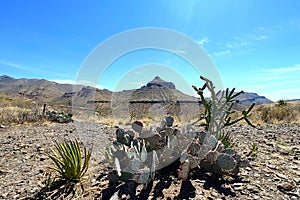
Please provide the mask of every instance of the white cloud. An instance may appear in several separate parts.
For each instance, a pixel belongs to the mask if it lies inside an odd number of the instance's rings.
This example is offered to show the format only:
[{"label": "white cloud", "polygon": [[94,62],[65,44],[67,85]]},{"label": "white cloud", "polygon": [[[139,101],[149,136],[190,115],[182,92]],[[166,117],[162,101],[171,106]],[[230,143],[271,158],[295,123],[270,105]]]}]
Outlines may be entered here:
[{"label": "white cloud", "polygon": [[29,68],[18,64],[3,60],[0,60],[0,64],[3,65],[11,67],[18,69],[25,70],[34,70],[31,68]]},{"label": "white cloud", "polygon": [[288,73],[300,71],[300,64],[296,64],[298,65],[295,65],[291,67],[286,67],[276,68],[270,69],[266,69],[265,72],[270,73]]},{"label": "white cloud", "polygon": [[[288,77],[283,75],[279,75],[275,76],[277,75],[271,76],[267,75],[267,76],[260,77],[256,79],[259,81],[268,81],[281,80],[285,78],[286,78]],[[263,74],[265,75],[265,73]]]},{"label": "white cloud", "polygon": [[63,84],[75,84],[77,83],[73,80],[67,79],[56,79],[52,80],[49,81],[51,81]]},{"label": "white cloud", "polygon": [[96,85],[93,81],[87,80],[77,80],[75,83],[75,84],[88,86],[97,87],[97,83]]},{"label": "white cloud", "polygon": [[214,52],[213,55],[218,56],[220,56],[228,54],[232,51],[229,50],[224,50],[226,51]]},{"label": "white cloud", "polygon": [[260,36],[252,35],[248,36],[255,40],[263,40],[267,39],[267,36],[265,35],[258,35]]},{"label": "white cloud", "polygon": [[[267,36],[265,34],[257,35],[251,34],[247,34],[249,35],[245,35],[239,36],[240,37],[235,36],[232,41],[228,42],[226,45],[227,47],[232,49],[236,48],[240,48],[243,47],[248,46],[258,41],[267,39]],[[260,29],[263,29],[261,26]]]},{"label": "white cloud", "polygon": [[209,37],[205,37],[203,38],[197,42],[199,43],[197,44],[203,45],[210,42],[211,41],[207,38]]},{"label": "white cloud", "polygon": [[[300,88],[291,88],[287,89],[280,90],[277,92],[281,93],[296,94],[300,94]],[[298,97],[299,99],[299,96]]]},{"label": "white cloud", "polygon": [[236,42],[228,43],[226,46],[229,48],[236,48],[249,45],[252,43],[245,41],[238,41],[240,42]]}]

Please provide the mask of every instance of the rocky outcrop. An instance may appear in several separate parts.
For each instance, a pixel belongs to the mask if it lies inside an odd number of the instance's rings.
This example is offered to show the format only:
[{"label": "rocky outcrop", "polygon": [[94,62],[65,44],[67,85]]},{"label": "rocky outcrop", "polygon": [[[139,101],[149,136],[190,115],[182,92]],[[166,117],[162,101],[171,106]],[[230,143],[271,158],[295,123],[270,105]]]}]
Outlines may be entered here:
[{"label": "rocky outcrop", "polygon": [[171,89],[176,89],[175,84],[171,82],[167,82],[163,80],[158,76],[156,76],[153,80],[146,85],[148,87],[156,86],[161,87],[165,87]]}]

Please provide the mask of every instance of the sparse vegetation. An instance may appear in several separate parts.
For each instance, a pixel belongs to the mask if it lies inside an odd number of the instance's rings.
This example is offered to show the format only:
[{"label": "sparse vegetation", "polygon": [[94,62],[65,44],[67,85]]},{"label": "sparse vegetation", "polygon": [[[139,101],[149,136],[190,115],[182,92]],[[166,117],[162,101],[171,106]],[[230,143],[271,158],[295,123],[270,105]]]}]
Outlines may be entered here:
[{"label": "sparse vegetation", "polygon": [[276,106],[286,106],[287,105],[287,101],[282,99],[280,100],[278,100]]},{"label": "sparse vegetation", "polygon": [[79,141],[75,140],[76,141],[62,142],[56,142],[55,146],[55,150],[51,149],[51,154],[48,155],[51,160],[53,161],[54,165],[55,166],[50,166],[49,168],[57,172],[58,172],[59,178],[67,181],[68,182],[78,182],[83,177],[87,170],[89,165],[89,160],[91,156],[91,152],[85,147],[83,149],[83,153]]},{"label": "sparse vegetation", "polygon": [[274,124],[281,123],[289,123],[296,122],[298,121],[300,116],[298,114],[295,108],[295,104],[290,103],[283,100],[279,100],[275,105],[261,105],[259,109],[256,110],[256,115],[259,115],[263,123],[270,123]]},{"label": "sparse vegetation", "polygon": [[[242,120],[253,126],[248,119],[254,106],[253,104],[246,110],[242,112],[242,116],[234,120],[231,120],[232,108],[234,103],[233,99],[242,93],[234,93],[234,89],[230,91],[228,89],[219,96],[214,92],[214,87],[211,81],[203,77],[200,78],[206,82],[202,88],[194,88],[201,97],[205,112],[198,121],[180,129],[173,127],[174,118],[170,116],[166,117],[161,123],[160,127],[146,129],[142,123],[137,121],[132,124],[132,130],[117,129],[116,134],[116,139],[106,152],[107,161],[115,166],[116,172],[110,175],[110,182],[134,180],[138,184],[147,184],[153,180],[159,169],[167,167],[171,169],[178,168],[178,177],[184,180],[188,179],[190,170],[200,167],[208,171],[221,175],[225,174],[230,175],[235,175],[239,172],[239,168],[247,165],[247,160],[242,158],[238,153],[228,147],[233,147],[233,139],[229,132],[224,134],[223,128],[234,124]],[[203,97],[203,91],[206,87],[211,93],[211,99],[208,100]],[[199,131],[195,125],[201,120],[205,122],[200,124],[206,128],[204,132]],[[180,158],[180,167],[178,164],[178,158]],[[172,174],[172,169],[167,171]]]},{"label": "sparse vegetation", "polygon": [[[241,112],[233,111],[236,97],[240,94],[228,89],[216,94],[212,82],[206,78],[200,77],[206,82],[202,88],[194,87],[202,99],[203,106],[199,109],[203,109],[198,120],[185,126],[180,121],[180,117],[170,117],[179,112],[175,107],[163,105],[170,115],[164,119],[158,127],[153,127],[151,121],[158,120],[159,115],[150,116],[148,108],[143,110],[145,114],[137,113],[143,109],[135,106],[130,121],[139,120],[134,122],[129,130],[117,127],[116,139],[106,152],[106,158],[116,169],[100,180],[109,180],[115,191],[120,188],[118,184],[123,182],[127,183],[142,184],[148,187],[153,187],[152,183],[163,177],[169,178],[178,172],[178,178],[189,181],[194,180],[196,173],[215,174],[224,178],[230,176],[236,177],[241,167],[248,165],[248,160],[261,159],[257,156],[259,143],[245,144],[247,151],[243,153],[246,158],[242,158],[237,151],[239,142],[228,130],[224,131],[224,127],[229,127],[244,120],[248,124],[252,126],[251,120],[254,114],[257,119],[265,119],[269,123],[281,123],[294,121],[297,117],[298,104],[281,100],[273,104],[259,106],[258,108],[253,105]],[[80,147],[80,142],[76,140],[67,142],[56,142],[55,147],[48,156],[53,162],[51,173],[47,173],[42,192],[46,191],[46,193],[40,193],[50,198],[64,198],[74,192],[74,188],[78,186],[84,187],[82,182],[89,165],[91,153],[88,149]],[[1,104],[1,120],[9,119],[8,123],[22,123],[30,121],[30,116],[35,113],[42,117],[42,105],[29,100],[1,96],[0,101],[5,103]],[[299,149],[290,147],[285,141],[290,141],[285,138],[273,137],[273,133],[268,135],[274,141],[269,144],[259,146],[264,153],[266,146],[275,144],[276,148],[281,150],[282,156],[299,156]],[[45,112],[48,119],[52,121],[66,122],[65,120],[71,121],[72,115],[65,114],[69,112]],[[201,96],[206,88],[211,92],[211,98],[205,98]],[[126,121],[119,119],[121,127],[129,125],[128,115]],[[98,184],[98,177],[92,184],[97,184],[96,190],[105,183]],[[107,117],[104,113],[99,117]],[[29,154],[24,150],[24,155]],[[118,196],[118,190],[114,197]],[[108,168],[105,173],[112,169]],[[42,118],[35,118],[41,121]],[[4,169],[1,173],[6,173]],[[108,120],[117,120],[111,118]]]},{"label": "sparse vegetation", "polygon": [[15,97],[11,97],[6,94],[2,93],[0,93],[0,124],[2,125],[6,125],[14,123],[18,124],[22,124],[28,122],[41,122],[43,118],[42,115],[42,106],[33,100]]},{"label": "sparse vegetation", "polygon": [[248,156],[252,156],[253,157],[257,155],[258,151],[258,144],[257,143],[253,143],[248,154]]},{"label": "sparse vegetation", "polygon": [[277,141],[276,144],[284,146],[288,146],[287,145],[285,142],[281,141]]},{"label": "sparse vegetation", "polygon": [[65,114],[64,112],[48,111],[46,113],[46,117],[49,121],[61,123],[68,123],[73,121],[72,118],[73,115],[71,114]]}]

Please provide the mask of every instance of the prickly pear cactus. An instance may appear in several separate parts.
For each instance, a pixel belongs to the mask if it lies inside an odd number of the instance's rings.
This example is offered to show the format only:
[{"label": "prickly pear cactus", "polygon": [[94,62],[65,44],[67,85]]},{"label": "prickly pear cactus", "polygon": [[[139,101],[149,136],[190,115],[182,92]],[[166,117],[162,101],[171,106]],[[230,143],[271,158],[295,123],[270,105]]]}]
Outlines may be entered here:
[{"label": "prickly pear cactus", "polygon": [[[133,131],[129,130],[117,129],[116,132],[116,141],[114,141],[112,145],[107,148],[105,154],[107,160],[111,163],[115,165],[116,170],[116,174],[120,180],[125,181],[130,179],[134,180],[138,183],[142,183],[144,184],[154,179],[156,171],[159,169],[160,158],[164,155],[169,158],[172,157],[173,151],[173,147],[177,144],[177,140],[174,135],[168,136],[163,139],[160,133],[155,133],[155,131],[145,130],[142,123],[137,121],[132,124]],[[160,129],[160,131],[173,128],[165,126]],[[155,150],[159,150],[163,148],[164,147],[164,151],[160,151],[159,155]],[[137,136],[143,136],[141,137],[135,137]]]},{"label": "prickly pear cactus", "polygon": [[190,168],[189,160],[187,160],[182,163],[178,172],[178,178],[182,179],[184,181],[187,179],[189,174]]},{"label": "prickly pear cactus", "polygon": [[132,177],[135,182],[141,184],[145,184],[149,182],[150,174],[151,171],[150,170],[148,167],[143,167],[145,168],[140,169],[134,173],[133,172],[133,177]]},{"label": "prickly pear cactus", "polygon": [[130,162],[130,167],[133,173],[134,172],[135,172],[139,170],[141,164],[141,160],[138,158],[133,158]]},{"label": "prickly pear cactus", "polygon": [[227,154],[223,153],[219,154],[217,158],[216,163],[221,169],[228,170],[233,170],[237,165],[237,161],[231,156]]},{"label": "prickly pear cactus", "polygon": [[166,123],[166,126],[169,127],[173,126],[174,118],[170,116],[169,116],[165,119]]},{"label": "prickly pear cactus", "polygon": [[197,156],[199,153],[201,149],[201,146],[198,142],[194,141],[190,144],[190,145],[188,149],[188,153],[193,156]]}]

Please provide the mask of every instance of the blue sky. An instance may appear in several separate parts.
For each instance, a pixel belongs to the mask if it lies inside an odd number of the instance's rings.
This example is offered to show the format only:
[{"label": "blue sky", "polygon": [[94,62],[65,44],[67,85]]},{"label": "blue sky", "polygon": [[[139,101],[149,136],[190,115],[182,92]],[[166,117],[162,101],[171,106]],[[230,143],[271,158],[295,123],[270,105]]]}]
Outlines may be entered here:
[{"label": "blue sky", "polygon": [[[0,75],[4,74],[19,78],[41,78],[63,82],[75,82],[81,65],[95,47],[115,35],[133,29],[147,27],[158,27],[174,30],[189,37],[202,46],[215,64],[222,78],[224,87],[235,87],[239,90],[255,92],[272,100],[300,98],[300,7],[300,1],[296,0],[246,0],[242,1],[234,0],[222,1],[218,0],[202,1],[183,0],[125,1],[78,1],[30,0],[22,1],[13,0],[0,2]],[[190,85],[203,85],[199,79],[200,73],[182,59],[172,53],[155,50],[144,49],[139,51],[132,52],[116,59],[99,79],[99,87],[114,90],[137,88],[151,80],[156,74],[167,81],[173,81],[177,87],[187,93],[191,93]]]}]

